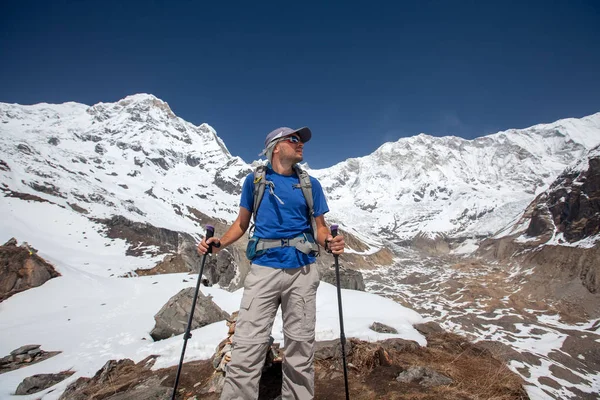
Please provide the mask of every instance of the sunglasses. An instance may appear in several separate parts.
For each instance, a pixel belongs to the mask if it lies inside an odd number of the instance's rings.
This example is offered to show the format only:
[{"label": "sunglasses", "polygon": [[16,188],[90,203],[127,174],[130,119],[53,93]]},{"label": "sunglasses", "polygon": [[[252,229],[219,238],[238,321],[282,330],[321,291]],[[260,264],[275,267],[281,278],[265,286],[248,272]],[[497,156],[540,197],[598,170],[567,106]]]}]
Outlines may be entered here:
[{"label": "sunglasses", "polygon": [[289,136],[282,139],[280,140],[283,141],[288,141],[293,144],[296,144],[300,142],[300,139],[296,136]]}]

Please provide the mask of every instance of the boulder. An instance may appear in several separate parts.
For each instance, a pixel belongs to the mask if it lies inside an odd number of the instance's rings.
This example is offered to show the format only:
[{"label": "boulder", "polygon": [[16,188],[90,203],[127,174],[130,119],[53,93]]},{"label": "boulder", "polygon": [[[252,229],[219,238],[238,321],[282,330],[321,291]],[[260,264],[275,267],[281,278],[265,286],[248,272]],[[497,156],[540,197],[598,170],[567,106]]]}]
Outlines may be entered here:
[{"label": "boulder", "polygon": [[[156,323],[154,328],[150,334],[155,341],[164,339],[184,333],[186,328],[193,300],[195,289],[193,286],[182,290],[168,301],[154,317]],[[215,304],[210,296],[206,296],[199,291],[193,317],[191,329],[196,329],[215,322],[226,320],[230,318],[229,314],[225,312]]]},{"label": "boulder", "polygon": [[11,351],[10,355],[12,356],[16,356],[29,353],[31,352],[35,352],[37,354],[38,351],[42,351],[40,349],[41,345],[24,345],[12,351]]},{"label": "boulder", "polygon": [[84,400],[93,399],[116,400],[161,400],[169,398],[172,393],[172,387],[164,382],[165,378],[164,374],[154,374],[152,368],[158,356],[150,356],[136,364],[131,359],[115,360],[109,360],[92,378],[81,377],[69,385],[58,400]]},{"label": "boulder", "polygon": [[427,367],[409,367],[408,369],[400,373],[396,379],[398,382],[405,383],[417,383],[425,387],[431,387],[452,384],[453,380],[447,376],[443,375],[432,369]]},{"label": "boulder", "polygon": [[439,324],[433,321],[422,323],[413,325],[415,329],[427,337],[429,335],[433,333],[443,333],[444,331],[440,326]]},{"label": "boulder", "polygon": [[[315,360],[319,360],[340,359],[342,354],[341,347],[341,343],[339,339],[335,339],[333,340],[323,341],[319,341],[315,342]],[[345,351],[346,355],[352,354],[352,342],[349,340],[347,340],[345,346]]]},{"label": "boulder", "polygon": [[[365,291],[365,286],[363,278],[362,273],[358,271],[346,268],[340,267],[340,282],[341,288],[354,290]],[[336,284],[336,279],[335,266],[333,265],[328,269],[322,272],[321,279],[323,281],[329,283],[335,286]]]},{"label": "boulder", "polygon": [[59,352],[47,352],[41,349],[39,345],[25,345],[14,350],[7,356],[0,358],[0,374],[14,370],[37,363],[61,353]]},{"label": "boulder", "polygon": [[62,381],[70,376],[75,372],[71,371],[66,371],[55,374],[39,374],[26,378],[19,384],[15,393],[17,395],[24,395],[33,394],[48,388]]},{"label": "boulder", "polygon": [[12,239],[4,246],[0,246],[0,302],[5,300],[15,294],[34,287],[40,286],[50,279],[60,276],[53,266],[37,255],[37,250],[26,244],[23,246],[16,246],[16,242]]},{"label": "boulder", "polygon": [[378,322],[375,322],[368,328],[376,332],[381,333],[397,334],[398,333],[396,329],[394,328]]}]

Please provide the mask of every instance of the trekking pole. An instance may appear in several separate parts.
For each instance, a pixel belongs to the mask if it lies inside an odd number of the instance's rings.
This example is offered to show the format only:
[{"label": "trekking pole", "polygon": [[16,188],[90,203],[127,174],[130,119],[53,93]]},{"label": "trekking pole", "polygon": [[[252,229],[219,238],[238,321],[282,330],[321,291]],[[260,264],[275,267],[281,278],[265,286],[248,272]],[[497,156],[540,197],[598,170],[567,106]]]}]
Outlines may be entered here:
[{"label": "trekking pole", "polygon": [[[210,244],[207,253],[203,255],[194,295],[192,303],[191,311],[188,320],[186,330],[183,337],[184,338],[184,342],[180,359],[176,376],[172,395],[171,400],[175,400],[175,398],[179,380],[183,362],[188,339],[192,337],[190,332],[196,303],[198,295],[204,267],[207,255],[211,253],[213,244]],[[210,225],[206,225],[206,232],[205,241],[214,236],[214,227]]]},{"label": "trekking pole", "polygon": [[[340,333],[340,338],[342,354],[343,366],[345,388],[346,400],[349,400],[348,373],[347,372],[346,357],[345,348],[346,340],[344,331],[343,316],[342,304],[341,289],[340,281],[339,266],[338,255],[334,255],[337,289],[338,305],[339,311]],[[335,225],[331,225],[331,236],[336,237],[338,233],[338,225],[333,224]]]}]

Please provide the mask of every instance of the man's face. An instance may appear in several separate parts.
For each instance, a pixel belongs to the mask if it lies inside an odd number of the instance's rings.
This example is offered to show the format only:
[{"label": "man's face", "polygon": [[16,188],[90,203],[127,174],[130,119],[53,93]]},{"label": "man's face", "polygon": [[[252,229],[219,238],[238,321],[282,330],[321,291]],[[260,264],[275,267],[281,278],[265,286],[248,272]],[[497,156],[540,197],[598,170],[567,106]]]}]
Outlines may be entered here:
[{"label": "man's face", "polygon": [[300,139],[300,138],[297,134],[293,134],[286,137],[280,140],[277,145],[275,151],[276,153],[278,149],[278,153],[281,160],[290,160],[294,163],[302,162],[303,158],[303,149],[304,143]]}]

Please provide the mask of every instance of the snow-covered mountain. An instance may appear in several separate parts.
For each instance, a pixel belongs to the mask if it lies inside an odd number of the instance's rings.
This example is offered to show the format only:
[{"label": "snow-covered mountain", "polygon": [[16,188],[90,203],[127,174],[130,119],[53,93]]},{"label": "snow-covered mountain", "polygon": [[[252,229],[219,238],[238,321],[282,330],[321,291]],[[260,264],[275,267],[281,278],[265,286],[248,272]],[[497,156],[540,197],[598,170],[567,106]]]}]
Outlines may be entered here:
[{"label": "snow-covered mountain", "polygon": [[[0,183],[5,192],[37,195],[56,204],[95,217],[117,215],[178,231],[197,232],[200,227],[193,211],[198,210],[212,217],[232,222],[237,213],[242,178],[252,169],[239,157],[232,156],[214,130],[206,124],[195,126],[177,117],[165,102],[151,95],[137,94],[113,103],[101,103],[91,106],[73,103],[25,106],[0,103]],[[453,137],[434,137],[423,134],[383,145],[372,154],[342,162],[329,168],[310,171],[322,181],[332,211],[329,219],[352,231],[396,241],[411,239],[418,235],[442,234],[451,238],[488,237],[519,216],[536,195],[547,187],[566,166],[600,142],[600,113],[580,119],[568,119],[520,130],[511,130],[470,140]]]},{"label": "snow-covered mountain", "polygon": [[[417,238],[444,237],[448,239],[487,238],[495,260],[502,249],[508,258],[532,238],[524,234],[534,213],[523,213],[538,206],[540,220],[571,224],[568,238],[551,223],[543,238],[553,237],[560,246],[554,253],[534,252],[521,268],[499,269],[499,263],[467,262],[453,256],[425,257],[417,250],[386,242],[389,257],[385,267],[364,271],[368,291],[392,297],[452,330],[498,345],[507,345],[513,369],[521,373],[530,385],[528,392],[532,399],[563,398],[598,392],[597,319],[597,268],[598,236],[587,238],[588,248],[566,247],[580,243],[578,232],[588,232],[584,221],[553,207],[564,196],[564,205],[583,201],[598,189],[590,186],[590,173],[597,174],[597,146],[600,142],[600,113],[580,119],[568,119],[520,130],[510,130],[472,140],[450,137],[436,138],[422,134],[383,145],[371,155],[345,161],[326,169],[309,171],[321,180],[332,210],[328,222],[337,222],[366,242],[355,245],[364,254],[377,254],[377,237],[401,243]],[[163,257],[166,250],[130,252],[144,240],[133,230],[127,235],[108,235],[106,218],[117,215],[142,224],[147,236],[176,236],[179,231],[198,237],[207,218],[218,220],[219,231],[236,218],[242,179],[253,167],[231,153],[209,125],[195,126],[177,117],[166,103],[151,95],[133,95],[115,103],[20,106],[0,103],[0,239],[5,242],[12,236],[29,243],[63,275],[40,286],[15,295],[3,303],[4,332],[0,356],[25,343],[42,343],[47,350],[63,350],[65,357],[17,371],[0,386],[2,394],[11,393],[22,378],[36,373],[64,371],[77,363],[77,376],[91,376],[106,360],[135,354],[138,360],[149,354],[162,354],[166,366],[177,362],[181,337],[162,344],[146,342],[154,311],[179,289],[195,284],[188,275],[164,274],[120,280],[136,270],[153,268]],[[591,316],[570,324],[558,320],[557,311],[571,308],[555,308],[552,295],[565,296],[564,285],[570,285],[567,300],[577,305],[583,283],[592,288],[584,292]],[[228,269],[233,262],[212,258],[218,269],[226,269],[237,283],[244,279],[239,270]],[[211,354],[215,344],[198,341],[190,347],[191,354]],[[550,262],[549,258],[574,265],[585,257],[584,275]],[[184,240],[174,239],[170,250],[183,253]],[[57,399],[66,382],[58,390],[48,389],[45,399]],[[215,288],[208,290],[216,299],[225,298],[226,292]],[[321,325],[329,338],[338,337],[329,324]],[[239,303],[239,292],[235,292],[229,308],[232,312]],[[511,246],[492,247],[497,240],[511,241]],[[127,222],[109,227],[116,230],[127,228]],[[554,286],[539,284],[549,276]],[[543,269],[530,270],[530,265],[543,265]],[[323,304],[335,305],[335,300],[324,299]],[[206,331],[193,337],[206,339]],[[376,260],[368,267],[385,264]],[[378,306],[370,300],[366,307]]]},{"label": "snow-covered mountain", "polygon": [[384,235],[391,239],[413,239],[418,233],[432,235],[440,233],[453,238],[489,236],[520,214],[536,194],[544,190],[568,164],[578,159],[592,147],[600,143],[600,113],[580,119],[568,119],[520,130],[510,130],[470,140],[453,137],[434,137],[423,134],[383,145],[373,153],[362,158],[350,159],[325,170],[312,172],[321,179],[327,192],[333,215],[343,223],[364,231]]},{"label": "snow-covered mountain", "polygon": [[38,195],[60,206],[69,207],[93,217],[107,217],[111,215],[122,215],[134,221],[149,222],[154,225],[180,231],[198,231],[197,223],[184,215],[191,216],[188,206],[205,211],[215,217],[232,220],[237,209],[239,180],[250,168],[238,157],[233,157],[211,127],[205,124],[195,126],[175,116],[167,104],[151,95],[140,94],[128,97],[116,103],[100,103],[90,107],[81,104],[69,103],[58,105],[41,104],[30,106],[0,104],[0,162],[2,187],[14,192]]}]

